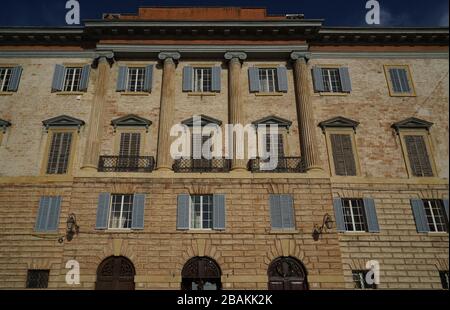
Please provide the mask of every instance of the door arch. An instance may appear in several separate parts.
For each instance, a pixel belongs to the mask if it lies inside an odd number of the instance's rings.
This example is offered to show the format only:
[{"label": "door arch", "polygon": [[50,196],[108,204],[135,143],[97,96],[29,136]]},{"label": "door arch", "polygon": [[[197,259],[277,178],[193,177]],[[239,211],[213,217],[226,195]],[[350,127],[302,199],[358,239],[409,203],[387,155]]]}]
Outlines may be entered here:
[{"label": "door arch", "polygon": [[269,290],[309,290],[307,279],[307,272],[304,266],[301,262],[294,258],[290,257],[280,257],[274,260],[273,260],[268,269],[268,275],[269,281],[268,286]]},{"label": "door arch", "polygon": [[133,264],[128,258],[121,256],[111,256],[113,257],[106,258],[99,266],[97,270],[96,290],[135,290],[134,276],[135,278],[135,269]]},{"label": "door arch", "polygon": [[184,266],[182,272],[182,290],[222,290],[221,275],[222,275],[221,270],[218,264],[212,259],[208,257],[196,257],[189,260]]}]

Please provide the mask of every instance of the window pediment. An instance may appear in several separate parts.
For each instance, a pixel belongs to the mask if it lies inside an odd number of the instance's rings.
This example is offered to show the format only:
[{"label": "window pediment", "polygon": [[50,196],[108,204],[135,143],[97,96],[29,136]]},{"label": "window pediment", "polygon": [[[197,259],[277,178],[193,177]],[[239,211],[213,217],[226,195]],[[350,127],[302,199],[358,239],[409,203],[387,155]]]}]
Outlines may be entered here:
[{"label": "window pediment", "polygon": [[343,117],[339,116],[319,123],[319,128],[320,126],[324,132],[327,128],[353,128],[354,132],[359,125],[360,123],[356,121]]},{"label": "window pediment", "polygon": [[148,128],[152,125],[152,121],[133,114],[131,114],[119,118],[114,120],[112,120],[111,124],[114,128],[115,129],[118,127],[127,127],[125,126],[132,127],[145,127],[148,131]]},{"label": "window pediment", "polygon": [[79,129],[78,130],[83,126],[85,125],[85,122],[82,120],[65,115],[61,115],[61,116],[56,117],[43,121],[43,123],[44,127],[48,130],[49,128],[56,127],[76,127]]},{"label": "window pediment", "polygon": [[252,123],[256,127],[260,125],[278,125],[278,127],[286,128],[289,129],[292,124],[292,122],[283,118],[272,115],[258,120]]},{"label": "window pediment", "polygon": [[185,120],[181,122],[184,126],[185,125],[189,127],[193,127],[195,125],[203,127],[210,124],[214,124],[220,126],[222,125],[222,121],[219,120],[205,115],[199,115],[200,123],[195,123],[196,119],[193,117]]},{"label": "window pediment", "polygon": [[398,133],[400,129],[425,129],[428,131],[433,125],[433,123],[420,119],[413,117],[412,117],[393,124],[392,126],[397,132]]},{"label": "window pediment", "polygon": [[10,127],[11,125],[11,123],[5,120],[1,119],[0,120],[0,129],[4,130],[3,131],[4,134],[6,132],[6,128]]}]

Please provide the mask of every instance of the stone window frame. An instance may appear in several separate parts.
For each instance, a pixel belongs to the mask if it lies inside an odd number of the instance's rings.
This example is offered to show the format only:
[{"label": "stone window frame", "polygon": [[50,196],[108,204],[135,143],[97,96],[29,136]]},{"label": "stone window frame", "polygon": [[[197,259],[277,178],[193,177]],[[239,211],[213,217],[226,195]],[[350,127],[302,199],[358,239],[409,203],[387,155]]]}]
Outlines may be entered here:
[{"label": "stone window frame", "polygon": [[[275,88],[274,92],[265,92],[259,91],[261,92],[255,92],[254,95],[256,97],[279,97],[284,96],[287,94],[285,92],[281,92],[277,90],[277,79],[278,81],[277,68],[280,66],[285,66],[285,64],[279,63],[266,63],[258,64],[260,63],[255,63],[251,66],[255,66],[259,69],[275,69],[275,74],[274,78],[275,84]],[[259,72],[258,74],[258,81],[259,79]]]},{"label": "stone window frame", "polygon": [[[155,63],[151,62],[136,62],[128,61],[124,62],[120,62],[120,64],[118,67],[122,66],[126,66],[127,68],[127,88],[125,91],[121,92],[120,93],[121,96],[150,96],[153,91],[153,87],[152,90],[148,92],[142,91],[136,92],[128,90],[128,80],[129,76],[128,76],[130,67],[131,68],[141,68],[145,70],[146,66],[150,65],[154,65],[154,69],[157,68],[156,67]],[[154,70],[153,75],[153,80],[155,76],[155,70]]]},{"label": "stone window frame", "polygon": [[[132,224],[133,212],[134,194],[128,193],[111,193],[110,196],[110,200],[108,206],[108,216],[107,227],[106,231],[119,232],[127,232],[132,231]],[[115,197],[121,197],[122,200],[121,205],[120,212],[122,215],[124,206],[123,201],[123,200],[125,196],[131,196],[131,212],[129,212],[131,216],[130,227],[121,228],[119,227],[111,227],[111,218],[112,214],[113,202]]]},{"label": "stone window frame", "polygon": [[[194,194],[189,196],[189,231],[200,232],[204,231],[207,232],[214,231],[214,195],[212,194]],[[200,207],[201,213],[200,218],[201,228],[194,228],[192,224],[193,224],[192,213],[192,209],[194,205],[193,200],[194,197],[200,197]],[[211,206],[210,204],[211,212],[210,211],[211,218],[211,228],[204,228],[203,225],[204,217],[204,213],[203,208],[205,203],[203,201],[204,197],[208,197],[212,200],[210,200]]]},{"label": "stone window frame", "polygon": [[[333,63],[335,64],[317,64],[316,66],[322,70],[325,69],[339,69],[347,66],[344,64],[339,64]],[[349,92],[319,92],[319,95],[322,96],[350,96],[351,93]]]},{"label": "stone window frame", "polygon": [[[65,86],[65,82],[66,72],[68,68],[81,68],[80,77],[79,83],[81,82],[81,79],[83,71],[83,67],[91,64],[87,62],[76,62],[78,63],[72,62],[66,62],[61,64],[64,68],[64,77],[63,90],[61,91],[56,92],[56,95],[69,96],[83,96],[86,92],[78,90],[72,91],[66,91],[64,90]],[[78,84],[78,89],[79,87],[79,85]],[[92,74],[92,69],[91,72]]]},{"label": "stone window frame", "polygon": [[[354,128],[347,127],[339,128],[328,127],[323,129],[325,134],[328,158],[331,175],[334,177],[359,177],[362,175],[360,162],[356,138],[356,133]],[[331,137],[334,134],[343,134],[350,135],[355,163],[356,171],[356,176],[345,176],[337,175],[334,162],[333,150],[332,146]]]},{"label": "stone window frame", "polygon": [[[78,143],[78,136],[79,132],[77,128],[58,128],[48,128],[46,141],[41,167],[41,176],[73,176],[74,165],[76,157],[76,147]],[[51,146],[53,137],[54,134],[59,133],[68,133],[72,133],[72,138],[70,152],[66,172],[65,174],[48,174],[47,169],[50,151]]]},{"label": "stone window frame", "polygon": [[[384,66],[383,64],[386,81],[388,86],[389,94],[392,97],[415,97],[417,96],[414,81],[412,77],[412,73],[411,67],[410,65],[402,64],[385,64]],[[411,92],[409,93],[396,93],[394,90],[391,79],[389,71],[389,69],[393,69],[391,68],[396,69],[394,68],[401,69],[406,69],[408,80],[409,83],[411,88]]]},{"label": "stone window frame", "polygon": [[[207,97],[211,96],[213,97],[218,95],[220,93],[212,91],[204,92],[194,91],[195,77],[195,72],[194,74],[195,69],[209,69],[209,67],[212,71],[215,66],[222,66],[222,62],[197,63],[193,62],[195,63],[186,63],[185,66],[192,67],[193,73],[192,75],[193,91],[187,93],[188,96],[196,97],[198,96],[203,97],[203,96]],[[223,79],[223,72],[225,70],[221,70],[221,79]],[[212,87],[212,74],[213,74],[211,71],[211,87]]]},{"label": "stone window frame", "polygon": [[[410,128],[398,128],[398,137],[399,137],[402,150],[402,153],[407,172],[409,178],[421,178],[419,179],[428,178],[435,178],[437,175],[437,171],[432,143],[429,131],[425,129]],[[431,177],[426,177],[414,176],[413,171],[411,167],[410,161],[405,140],[405,136],[410,136],[408,135],[420,136],[424,137],[425,144],[431,165],[433,176]]]}]

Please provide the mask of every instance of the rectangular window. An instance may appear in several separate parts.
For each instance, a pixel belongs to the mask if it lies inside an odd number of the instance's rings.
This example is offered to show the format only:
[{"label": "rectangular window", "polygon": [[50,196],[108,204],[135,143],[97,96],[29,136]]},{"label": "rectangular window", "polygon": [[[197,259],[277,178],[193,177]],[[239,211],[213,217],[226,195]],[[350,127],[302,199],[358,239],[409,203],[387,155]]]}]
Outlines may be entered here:
[{"label": "rectangular window", "polygon": [[58,133],[53,133],[52,139],[50,147],[48,161],[47,170],[47,174],[66,174],[67,172],[70,156],[71,147],[72,141],[72,132],[60,132]]},{"label": "rectangular window", "polygon": [[75,92],[79,91],[80,83],[81,79],[82,69],[81,67],[66,67],[65,69],[64,82],[63,90],[66,92]]},{"label": "rectangular window", "polygon": [[351,232],[367,232],[367,226],[366,215],[364,209],[364,203],[363,199],[343,199],[342,202],[344,218],[345,230]]},{"label": "rectangular window", "polygon": [[448,290],[449,288],[449,271],[440,271],[439,273],[443,289]]},{"label": "rectangular window", "polygon": [[386,69],[390,90],[392,95],[397,95],[401,96],[404,95],[408,96],[410,95],[414,95],[414,88],[412,84],[412,80],[408,66],[387,66]]},{"label": "rectangular window", "polygon": [[111,196],[111,200],[109,218],[109,222],[108,229],[131,229],[132,224],[132,220],[133,204],[134,195],[115,194]]},{"label": "rectangular window", "polygon": [[423,200],[426,215],[430,231],[431,232],[448,232],[448,223],[447,219],[446,214],[442,200]]},{"label": "rectangular window", "polygon": [[266,134],[264,138],[265,144],[265,149],[270,155],[271,150],[275,150],[276,149],[278,153],[278,158],[283,158],[285,157],[283,135],[281,134],[277,134],[276,136],[272,134]]},{"label": "rectangular window", "polygon": [[409,135],[404,137],[405,142],[411,169],[413,176],[418,177],[433,177],[433,171],[425,140],[425,137],[421,135]]},{"label": "rectangular window", "polygon": [[49,270],[28,270],[27,275],[26,289],[27,288],[32,288],[39,289],[46,288],[48,287],[49,275]]},{"label": "rectangular window", "polygon": [[211,92],[212,90],[212,68],[194,68],[194,92]]},{"label": "rectangular window", "polygon": [[121,135],[119,156],[124,157],[138,157],[140,154],[141,134],[139,133],[122,133]]},{"label": "rectangular window", "polygon": [[145,74],[146,69],[142,67],[129,67],[128,70],[127,91],[132,92],[144,92]]},{"label": "rectangular window", "polygon": [[348,134],[331,134],[330,137],[333,156],[334,167],[335,169],[335,174],[339,176],[357,176],[356,162],[353,150],[352,140],[352,136]]},{"label": "rectangular window", "polygon": [[324,83],[325,92],[338,93],[344,92],[343,91],[343,90],[339,69],[337,68],[322,68],[323,83]]},{"label": "rectangular window", "polygon": [[0,68],[0,92],[4,92],[8,91],[8,86],[10,82],[12,74],[12,68]]},{"label": "rectangular window", "polygon": [[366,280],[366,275],[367,277],[368,271],[366,270],[353,270],[352,272],[354,287],[356,289],[376,289],[376,284],[368,284]]},{"label": "rectangular window", "polygon": [[274,68],[259,68],[259,76],[260,88],[260,92],[271,93],[276,92],[277,88],[277,70]]},{"label": "rectangular window", "polygon": [[190,229],[213,229],[213,195],[195,195],[191,196],[190,203]]}]

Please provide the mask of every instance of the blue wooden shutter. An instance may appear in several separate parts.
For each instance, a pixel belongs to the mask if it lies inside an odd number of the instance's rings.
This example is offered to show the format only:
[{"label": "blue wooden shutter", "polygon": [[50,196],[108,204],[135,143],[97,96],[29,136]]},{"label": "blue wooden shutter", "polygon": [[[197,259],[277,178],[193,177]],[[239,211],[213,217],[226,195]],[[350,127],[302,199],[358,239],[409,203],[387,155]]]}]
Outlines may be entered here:
[{"label": "blue wooden shutter", "polygon": [[81,77],[80,81],[79,90],[85,92],[88,90],[89,79],[90,73],[90,65],[85,65],[82,70]]},{"label": "blue wooden shutter", "polygon": [[223,195],[214,195],[213,198],[213,229],[218,230],[225,230],[226,226],[226,219],[225,200],[225,196]]},{"label": "blue wooden shutter", "polygon": [[96,225],[96,229],[101,230],[106,230],[108,227],[108,220],[110,204],[110,199],[111,195],[108,193],[102,193],[99,195],[97,211]]},{"label": "blue wooden shutter", "polygon": [[50,202],[50,197],[45,196],[40,198],[39,207],[36,221],[35,230],[39,232],[44,231],[45,231],[46,227]]},{"label": "blue wooden shutter", "polygon": [[58,229],[59,224],[59,220],[61,205],[61,197],[57,196],[59,197],[52,197],[51,196],[50,201],[47,224],[46,230],[49,231],[57,231]]},{"label": "blue wooden shutter", "polygon": [[63,90],[64,85],[65,67],[62,65],[57,64],[55,67],[55,68],[52,85],[52,92],[58,92]]},{"label": "blue wooden shutter", "polygon": [[448,199],[444,199],[443,201],[444,205],[445,213],[446,211],[447,221],[449,221],[449,201]]},{"label": "blue wooden shutter", "polygon": [[282,213],[281,206],[280,195],[270,195],[269,201],[270,205],[271,223],[272,229],[279,229],[283,228],[282,225]]},{"label": "blue wooden shutter", "polygon": [[343,92],[351,92],[352,90],[351,80],[350,78],[349,69],[346,67],[342,67],[338,69],[340,70],[339,71],[342,87]]},{"label": "blue wooden shutter", "polygon": [[285,229],[294,229],[295,227],[295,218],[293,204],[293,200],[291,195],[281,195],[280,198],[281,217],[282,219],[282,228]]},{"label": "blue wooden shutter", "polygon": [[278,88],[278,92],[287,92],[288,90],[288,86],[287,71],[286,67],[282,66],[277,68],[277,72]]},{"label": "blue wooden shutter", "polygon": [[342,200],[341,198],[335,198],[333,201],[333,205],[334,209],[336,226],[337,231],[341,232],[345,232],[346,230],[345,226],[343,209]]},{"label": "blue wooden shutter", "polygon": [[318,67],[314,67],[312,70],[313,74],[313,80],[314,88],[315,92],[323,92],[325,91],[325,87],[323,79],[323,75],[322,68]]},{"label": "blue wooden shutter", "polygon": [[213,67],[212,68],[212,89],[211,87],[212,92],[220,92],[221,90],[221,67],[219,66],[215,66]]},{"label": "blue wooden shutter", "polygon": [[145,92],[150,92],[152,91],[153,77],[153,72],[154,66],[152,65],[147,65],[145,71],[145,76],[143,90]]},{"label": "blue wooden shutter", "polygon": [[128,68],[129,67],[123,66],[119,66],[118,77],[116,91],[119,92],[125,92],[127,89]]},{"label": "blue wooden shutter", "polygon": [[374,199],[366,198],[362,201],[364,201],[365,214],[367,219],[368,231],[371,232],[376,232],[376,233],[380,232],[377,216]]},{"label": "blue wooden shutter", "polygon": [[177,229],[180,230],[188,230],[189,228],[189,214],[190,196],[186,194],[182,194],[178,196],[177,213]]},{"label": "blue wooden shutter", "polygon": [[131,228],[135,230],[143,230],[144,228],[144,217],[145,203],[145,199],[146,195],[144,194],[134,194],[133,200],[132,219],[132,223]]},{"label": "blue wooden shutter", "polygon": [[417,231],[417,232],[422,233],[429,232],[430,230],[425,210],[423,201],[420,199],[411,199],[411,204],[413,213],[415,220]]},{"label": "blue wooden shutter", "polygon": [[187,66],[183,68],[183,91],[186,92],[192,92],[193,90],[193,69],[191,66]]},{"label": "blue wooden shutter", "polygon": [[22,73],[22,68],[21,66],[17,66],[12,69],[11,79],[8,85],[8,89],[7,90],[11,92],[17,92],[21,77]]},{"label": "blue wooden shutter", "polygon": [[250,92],[260,92],[260,87],[259,72],[259,68],[255,67],[250,67],[248,73],[249,71],[249,86]]}]

